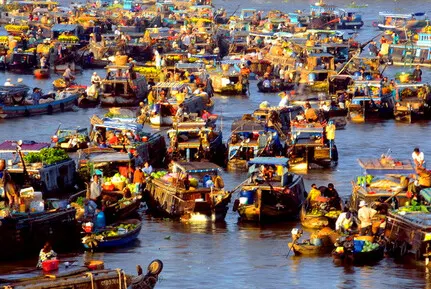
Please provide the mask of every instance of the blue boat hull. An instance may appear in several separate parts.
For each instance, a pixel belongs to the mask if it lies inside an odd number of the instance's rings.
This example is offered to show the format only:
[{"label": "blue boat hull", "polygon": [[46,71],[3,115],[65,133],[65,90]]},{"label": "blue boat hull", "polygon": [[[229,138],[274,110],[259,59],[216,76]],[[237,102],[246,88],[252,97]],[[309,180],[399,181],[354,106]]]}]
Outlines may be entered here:
[{"label": "blue boat hull", "polygon": [[99,243],[98,248],[108,248],[121,247],[126,245],[135,240],[138,236],[141,230],[141,226],[139,226],[139,227],[129,234],[124,235],[113,238],[114,237],[104,240],[105,241]]}]

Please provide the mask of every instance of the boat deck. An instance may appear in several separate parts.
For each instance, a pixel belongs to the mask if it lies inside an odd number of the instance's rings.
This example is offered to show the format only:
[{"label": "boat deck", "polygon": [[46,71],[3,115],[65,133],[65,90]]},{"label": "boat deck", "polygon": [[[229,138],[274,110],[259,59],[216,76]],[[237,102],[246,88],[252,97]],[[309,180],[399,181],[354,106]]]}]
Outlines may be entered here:
[{"label": "boat deck", "polygon": [[406,175],[409,174],[414,174],[415,170],[411,161],[409,160],[389,160],[385,162],[380,159],[376,158],[374,159],[358,159],[359,165],[364,169],[367,174],[377,175],[388,174],[402,174]]}]

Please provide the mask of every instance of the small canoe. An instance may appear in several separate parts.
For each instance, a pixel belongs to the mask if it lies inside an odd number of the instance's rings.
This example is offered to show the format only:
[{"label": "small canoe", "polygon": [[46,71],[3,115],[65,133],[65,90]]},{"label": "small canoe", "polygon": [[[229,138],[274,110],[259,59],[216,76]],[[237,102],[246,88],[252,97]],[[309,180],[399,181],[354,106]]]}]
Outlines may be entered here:
[{"label": "small canoe", "polygon": [[291,248],[295,255],[318,255],[330,253],[333,248],[333,246],[323,246],[325,245],[317,246],[312,244],[304,243],[294,244],[290,242],[291,243],[288,243],[289,248]]},{"label": "small canoe", "polygon": [[96,233],[96,235],[100,235],[104,233],[104,232],[108,232],[112,230],[112,229],[121,225],[133,225],[133,229],[130,230],[125,233],[121,234],[117,234],[114,236],[104,236],[103,239],[95,238],[89,241],[96,241],[96,243],[92,243],[96,246],[91,246],[88,242],[88,238],[84,237],[83,240],[83,244],[86,249],[103,249],[120,247],[124,246],[137,239],[142,228],[142,222],[137,219],[127,219],[129,220],[124,220],[107,227],[103,230]]},{"label": "small canoe", "polygon": [[40,79],[44,79],[49,78],[50,74],[50,73],[49,69],[45,69],[46,68],[42,69],[35,69],[33,73],[34,73],[35,78]]},{"label": "small canoe", "polygon": [[332,254],[334,261],[338,262],[347,263],[352,263],[356,265],[368,265],[376,263],[382,259],[383,259],[384,255],[384,246],[378,246],[380,247],[375,250],[366,252],[350,252],[338,253],[334,251],[333,252]]}]

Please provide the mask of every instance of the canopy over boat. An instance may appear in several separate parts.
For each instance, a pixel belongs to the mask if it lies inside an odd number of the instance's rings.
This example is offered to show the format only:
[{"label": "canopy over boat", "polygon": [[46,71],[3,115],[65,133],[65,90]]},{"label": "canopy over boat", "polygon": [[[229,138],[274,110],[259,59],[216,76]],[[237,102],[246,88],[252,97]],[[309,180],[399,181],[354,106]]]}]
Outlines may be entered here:
[{"label": "canopy over boat", "polygon": [[[33,141],[28,141],[24,140],[23,142],[22,140],[21,151],[24,152],[39,152],[42,148],[47,148],[51,145],[48,143],[40,143]],[[8,140],[0,144],[0,153],[7,153],[16,152],[17,146],[18,146],[18,142],[16,141],[12,141]]]},{"label": "canopy over boat", "polygon": [[376,159],[358,159],[359,164],[364,170],[364,174],[376,175],[393,174],[400,174],[405,175],[414,174],[415,170],[411,160],[394,160],[382,161],[382,159],[374,158]]},{"label": "canopy over boat", "polygon": [[198,173],[215,172],[220,170],[220,167],[213,163],[209,162],[175,162],[174,165],[175,166],[179,169],[184,172],[191,173]]},{"label": "canopy over boat", "polygon": [[256,157],[252,159],[247,163],[251,166],[252,165],[270,165],[279,166],[288,167],[288,163],[289,159],[284,157]]},{"label": "canopy over boat", "polygon": [[112,153],[104,153],[100,154],[90,157],[89,161],[93,163],[113,162],[128,162],[130,161],[130,157],[128,153],[114,152]]}]

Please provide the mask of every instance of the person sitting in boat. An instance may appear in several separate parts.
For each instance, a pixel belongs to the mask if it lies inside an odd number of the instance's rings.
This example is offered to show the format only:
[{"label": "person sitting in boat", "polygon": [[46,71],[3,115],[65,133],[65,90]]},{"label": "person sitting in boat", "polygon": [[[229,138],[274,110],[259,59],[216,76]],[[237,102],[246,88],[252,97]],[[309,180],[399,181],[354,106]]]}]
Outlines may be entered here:
[{"label": "person sitting in boat", "polygon": [[421,167],[425,168],[426,167],[425,164],[424,153],[420,151],[420,150],[417,146],[412,153],[412,158],[416,167]]},{"label": "person sitting in boat", "polygon": [[416,175],[411,175],[411,178],[416,180],[415,181],[410,183],[408,187],[408,192],[411,192],[412,196],[413,197],[417,197],[422,189],[431,187],[431,172],[422,167],[416,167]]},{"label": "person sitting in boat", "polygon": [[37,268],[40,269],[42,268],[42,264],[43,262],[48,260],[52,260],[56,259],[57,254],[56,253],[52,248],[51,244],[48,242],[46,242],[44,246],[41,250],[39,254],[39,259],[37,264]]},{"label": "person sitting in boat", "polygon": [[339,216],[336,221],[335,225],[336,231],[346,234],[346,233],[350,233],[352,227],[355,222],[355,218],[353,214],[350,211],[348,207],[344,207],[343,211]]},{"label": "person sitting in boat", "polygon": [[184,107],[183,103],[181,103],[178,108],[176,112],[175,117],[176,118],[178,122],[182,122],[184,120],[184,116],[185,112],[184,111]]},{"label": "person sitting in boat", "polygon": [[12,83],[10,78],[9,78],[5,81],[4,86],[14,86]]},{"label": "person sitting in boat", "polygon": [[329,108],[325,101],[321,101],[319,107],[319,109],[323,111],[324,112],[328,112],[330,110],[330,106]]},{"label": "person sitting in boat", "polygon": [[151,165],[147,162],[144,163],[144,168],[142,169],[143,173],[147,176],[151,175],[151,174],[153,171],[153,169]]},{"label": "person sitting in boat", "polygon": [[214,189],[217,190],[223,190],[225,185],[224,186],[224,181],[222,177],[216,173],[211,179],[214,185]]},{"label": "person sitting in boat", "polygon": [[140,167],[144,166],[144,162],[142,158],[139,154],[138,151],[135,150],[133,153],[132,161],[134,165],[134,167]]},{"label": "person sitting in boat", "polygon": [[100,86],[101,80],[100,76],[96,73],[98,72],[93,72],[93,74],[91,78],[91,83],[96,85],[98,87]]},{"label": "person sitting in boat", "polygon": [[317,185],[313,183],[311,186],[311,188],[310,192],[309,192],[306,200],[307,204],[307,207],[310,209],[320,202],[318,200],[320,196],[321,198],[321,192],[317,187]]},{"label": "person sitting in boat", "polygon": [[43,69],[47,67],[46,64],[47,66],[47,59],[43,54],[40,59],[40,68]]},{"label": "person sitting in boat", "polygon": [[84,200],[84,218],[87,220],[93,220],[96,215],[97,215],[98,211],[96,202],[88,198]]},{"label": "person sitting in boat", "polygon": [[282,92],[278,95],[281,97],[282,97],[282,98],[278,105],[279,107],[283,107],[288,106],[290,101],[289,96],[290,96],[288,92]]},{"label": "person sitting in boat", "polygon": [[107,136],[108,142],[108,144],[111,145],[118,145],[119,143],[118,137],[117,134],[112,131],[108,132],[108,138]]},{"label": "person sitting in boat", "polygon": [[39,102],[42,97],[41,90],[39,88],[35,87],[33,90],[32,95],[31,93],[31,97],[33,104],[34,105],[40,104],[39,103]]},{"label": "person sitting in boat", "polygon": [[264,88],[270,88],[271,86],[271,81],[269,80],[269,76],[264,76],[264,80],[262,84]]},{"label": "person sitting in boat", "polygon": [[377,212],[377,211],[368,207],[366,202],[362,199],[359,204],[358,217],[358,218],[360,222],[361,229],[360,230],[360,235],[363,236],[367,235],[370,236],[372,235],[372,219]]},{"label": "person sitting in boat", "polygon": [[69,85],[70,87],[71,81],[75,79],[75,77],[72,73],[71,71],[71,67],[69,63],[66,69],[63,74],[63,77],[66,83],[67,88]]},{"label": "person sitting in boat", "polygon": [[315,109],[311,107],[311,104],[307,102],[305,105],[305,119],[309,122],[316,122],[318,120],[318,116],[316,111]]},{"label": "person sitting in boat", "polygon": [[422,70],[420,69],[420,65],[417,65],[415,69],[414,69],[412,74],[413,80],[417,82],[421,82],[422,78]]},{"label": "person sitting in boat", "polygon": [[329,198],[329,203],[330,207],[337,208],[335,209],[340,209],[340,199],[339,195],[337,191],[332,183],[329,183],[327,187],[324,191],[323,193],[324,197]]},{"label": "person sitting in boat", "polygon": [[274,171],[274,170],[271,166],[267,165],[264,165],[261,172],[262,175],[265,180],[270,181],[273,179]]}]

